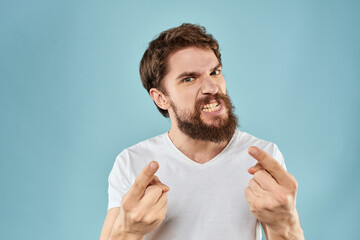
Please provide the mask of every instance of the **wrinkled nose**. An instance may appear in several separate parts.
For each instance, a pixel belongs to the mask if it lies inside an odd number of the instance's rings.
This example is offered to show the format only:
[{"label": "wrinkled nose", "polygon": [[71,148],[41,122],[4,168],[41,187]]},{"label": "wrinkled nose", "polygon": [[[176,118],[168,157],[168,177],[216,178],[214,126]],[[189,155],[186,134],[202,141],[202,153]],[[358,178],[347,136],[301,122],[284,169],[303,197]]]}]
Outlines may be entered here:
[{"label": "wrinkled nose", "polygon": [[211,76],[207,76],[202,79],[202,89],[201,87],[202,94],[209,94],[214,95],[219,92],[219,87],[215,80],[210,77]]}]

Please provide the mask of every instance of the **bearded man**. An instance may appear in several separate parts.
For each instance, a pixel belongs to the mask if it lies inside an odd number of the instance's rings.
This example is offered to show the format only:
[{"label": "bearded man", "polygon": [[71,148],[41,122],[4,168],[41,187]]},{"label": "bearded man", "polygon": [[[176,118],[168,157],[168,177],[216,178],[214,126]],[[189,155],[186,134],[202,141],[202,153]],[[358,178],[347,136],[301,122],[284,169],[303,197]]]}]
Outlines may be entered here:
[{"label": "bearded man", "polygon": [[203,240],[235,239],[248,240],[261,239],[261,224],[267,239],[304,239],[296,207],[297,181],[285,169],[284,158],[275,144],[259,139],[237,129],[237,119],[233,112],[233,107],[229,97],[226,93],[226,85],[222,70],[221,56],[218,43],[202,26],[191,24],[182,24],[181,26],[164,31],[150,43],[140,63],[140,73],[142,82],[162,115],[171,119],[171,127],[169,132],[144,141],[126,149],[119,154],[109,176],[109,195],[108,212],[105,220],[100,239],[110,239]]}]

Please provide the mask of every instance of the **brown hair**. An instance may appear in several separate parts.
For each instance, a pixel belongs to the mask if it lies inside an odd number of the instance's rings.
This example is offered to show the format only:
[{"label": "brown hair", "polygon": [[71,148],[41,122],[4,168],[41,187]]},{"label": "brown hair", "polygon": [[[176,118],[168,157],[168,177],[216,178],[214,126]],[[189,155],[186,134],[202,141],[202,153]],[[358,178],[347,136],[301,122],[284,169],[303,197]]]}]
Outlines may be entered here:
[{"label": "brown hair", "polygon": [[[205,27],[194,24],[185,23],[177,27],[169,29],[161,33],[157,38],[150,42],[148,47],[143,56],[140,63],[140,75],[143,86],[149,92],[151,88],[157,88],[165,94],[167,94],[165,89],[162,85],[162,79],[167,74],[168,68],[168,57],[174,52],[188,47],[195,46],[201,48],[211,49],[216,56],[221,65],[221,56],[218,43],[211,34],[206,33]],[[164,117],[169,117],[168,111],[162,109],[157,106],[158,109]]]}]

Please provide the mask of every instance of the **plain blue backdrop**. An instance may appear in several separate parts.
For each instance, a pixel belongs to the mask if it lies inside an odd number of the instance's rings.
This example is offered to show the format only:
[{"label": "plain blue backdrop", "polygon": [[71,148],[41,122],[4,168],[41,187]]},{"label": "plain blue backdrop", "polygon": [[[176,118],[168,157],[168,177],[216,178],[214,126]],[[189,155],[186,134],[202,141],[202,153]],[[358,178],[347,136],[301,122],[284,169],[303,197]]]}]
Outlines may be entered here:
[{"label": "plain blue backdrop", "polygon": [[241,130],[277,144],[285,157],[288,170],[297,178],[299,185],[297,205],[306,239],[353,239],[357,237],[360,195],[358,170],[359,165],[360,81],[360,1],[291,1],[287,0],[265,1],[121,1],[117,0],[99,1],[0,0],[0,7],[0,189],[0,239],[98,239],[107,209],[107,178],[117,154],[124,148],[168,130],[171,123],[160,115],[141,84],[138,72],[139,61],[148,43],[161,31],[185,22],[202,24],[219,40],[227,85],[241,123]]}]

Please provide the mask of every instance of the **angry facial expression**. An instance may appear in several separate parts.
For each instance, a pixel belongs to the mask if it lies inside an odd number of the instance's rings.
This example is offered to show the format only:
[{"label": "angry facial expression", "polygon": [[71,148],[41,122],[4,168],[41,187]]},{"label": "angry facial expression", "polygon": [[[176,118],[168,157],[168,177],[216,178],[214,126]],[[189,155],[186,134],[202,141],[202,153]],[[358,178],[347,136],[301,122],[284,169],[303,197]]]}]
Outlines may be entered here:
[{"label": "angry facial expression", "polygon": [[164,87],[170,102],[169,113],[171,120],[175,119],[178,127],[184,133],[194,139],[209,141],[218,142],[230,139],[234,132],[237,125],[237,121],[236,117],[233,113],[233,107],[229,98],[226,94],[226,87],[225,80],[222,74],[222,67],[215,55],[211,49],[203,49],[195,47],[189,47],[171,54],[168,60],[168,72],[163,80]]}]

